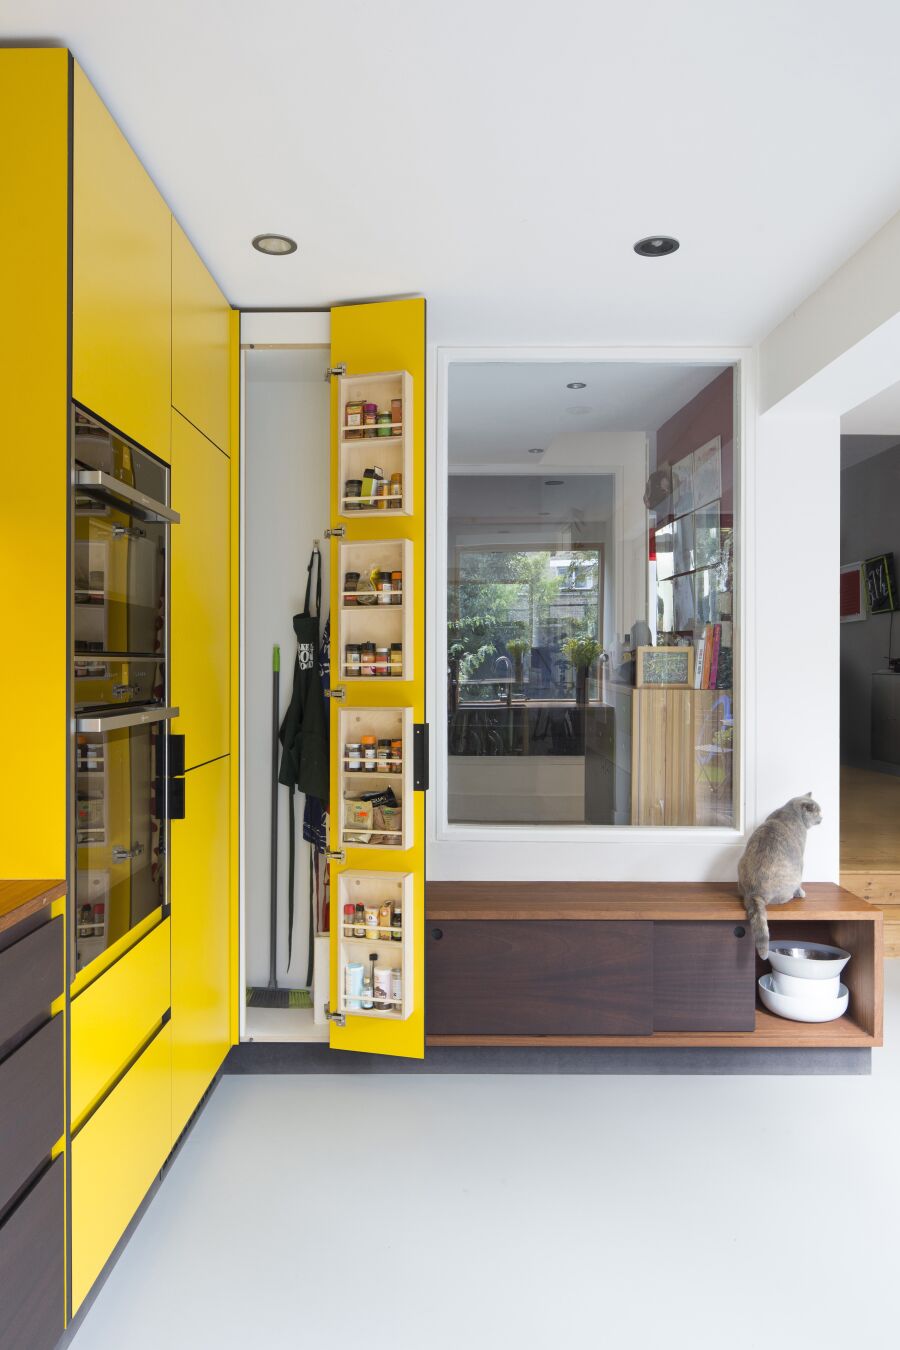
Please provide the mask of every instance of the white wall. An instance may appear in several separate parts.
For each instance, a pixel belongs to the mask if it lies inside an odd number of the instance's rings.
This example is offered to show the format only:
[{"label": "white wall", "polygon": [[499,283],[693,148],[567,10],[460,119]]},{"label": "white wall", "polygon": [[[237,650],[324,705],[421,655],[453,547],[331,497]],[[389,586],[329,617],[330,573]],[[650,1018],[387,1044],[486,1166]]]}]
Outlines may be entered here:
[{"label": "white wall", "polygon": [[[246,979],[249,984],[265,984],[268,979],[271,744],[271,660],[273,643],[281,646],[281,718],[290,702],[295,644],[291,617],[302,608],[312,539],[319,536],[323,552],[323,610],[327,613],[329,549],[322,535],[327,524],[329,469],[329,386],[322,376],[328,362],[328,347],[302,350],[253,350],[245,352],[244,536],[244,665],[245,669],[244,818],[244,918]],[[287,967],[288,789],[279,787],[279,914],[277,975],[280,983],[297,988],[305,983],[307,948],[308,864],[309,846],[300,842],[304,796],[295,794],[298,840],[295,891],[294,955],[289,973]]]}]

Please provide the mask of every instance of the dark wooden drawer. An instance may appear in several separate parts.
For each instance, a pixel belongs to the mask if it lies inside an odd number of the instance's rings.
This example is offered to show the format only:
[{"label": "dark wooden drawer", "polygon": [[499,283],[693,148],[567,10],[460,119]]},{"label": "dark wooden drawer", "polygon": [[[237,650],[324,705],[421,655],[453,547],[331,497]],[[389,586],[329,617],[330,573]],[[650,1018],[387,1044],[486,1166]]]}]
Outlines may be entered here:
[{"label": "dark wooden drawer", "polygon": [[40,926],[0,952],[0,1048],[4,1046],[49,1013],[50,1004],[63,992],[63,959],[64,919],[59,916]]},{"label": "dark wooden drawer", "polygon": [[0,1064],[0,1212],[49,1155],[53,1146],[63,1133],[63,1016],[59,1014],[47,1023]]},{"label": "dark wooden drawer", "polygon": [[62,1157],[55,1160],[0,1227],[0,1350],[52,1350],[62,1334],[64,1326],[64,1167]]},{"label": "dark wooden drawer", "polygon": [[726,922],[654,922],[654,969],[653,1031],[730,1031],[753,1030],[755,1023],[755,964],[752,938],[748,925]]},{"label": "dark wooden drawer", "polygon": [[642,922],[460,920],[426,925],[426,1030],[429,1035],[607,1035],[648,1034],[652,1029],[652,924]]}]

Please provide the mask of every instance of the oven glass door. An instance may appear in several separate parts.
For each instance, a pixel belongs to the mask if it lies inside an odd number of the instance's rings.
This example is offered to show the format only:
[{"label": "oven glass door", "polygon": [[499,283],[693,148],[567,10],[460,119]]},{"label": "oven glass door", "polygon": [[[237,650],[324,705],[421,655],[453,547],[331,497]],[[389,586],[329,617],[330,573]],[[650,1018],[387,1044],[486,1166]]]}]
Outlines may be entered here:
[{"label": "oven glass door", "polygon": [[75,757],[76,904],[74,909],[75,939],[75,971],[83,969],[166,901],[166,833],[157,805],[157,782],[164,774],[166,722],[105,728],[103,717],[90,721],[90,731],[77,722]]},{"label": "oven glass door", "polygon": [[74,645],[75,657],[112,655],[148,658],[161,656],[165,629],[165,566],[166,524],[135,519],[111,503],[97,500],[84,490],[76,492],[74,554]]}]

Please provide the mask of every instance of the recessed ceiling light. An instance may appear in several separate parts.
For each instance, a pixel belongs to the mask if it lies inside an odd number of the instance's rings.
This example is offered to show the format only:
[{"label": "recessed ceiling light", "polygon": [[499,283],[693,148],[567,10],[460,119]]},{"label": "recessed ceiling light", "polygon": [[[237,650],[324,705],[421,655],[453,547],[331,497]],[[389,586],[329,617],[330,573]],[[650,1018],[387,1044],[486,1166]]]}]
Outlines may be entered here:
[{"label": "recessed ceiling light", "polygon": [[572,390],[577,390],[584,389],[587,385],[583,382],[576,382],[567,383],[566,388]]},{"label": "recessed ceiling light", "polygon": [[559,486],[564,484],[564,480],[558,479],[550,479],[548,480],[544,480],[544,486]]},{"label": "recessed ceiling light", "polygon": [[533,448],[529,448],[528,453],[532,455],[539,455],[544,453],[544,449],[540,447]]},{"label": "recessed ceiling light", "polygon": [[271,233],[264,233],[253,238],[252,245],[259,252],[273,256],[284,256],[297,251],[297,242],[287,236]]},{"label": "recessed ceiling light", "polygon": [[642,238],[634,244],[634,251],[641,257],[662,257],[673,253],[679,249],[680,245],[679,241],[673,237],[662,235],[656,235]]}]

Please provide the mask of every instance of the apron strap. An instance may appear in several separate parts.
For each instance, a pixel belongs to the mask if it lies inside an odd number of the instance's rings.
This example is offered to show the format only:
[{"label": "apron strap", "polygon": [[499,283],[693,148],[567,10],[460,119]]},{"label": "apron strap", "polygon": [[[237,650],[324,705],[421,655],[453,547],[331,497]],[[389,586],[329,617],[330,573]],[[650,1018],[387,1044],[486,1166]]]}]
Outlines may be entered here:
[{"label": "apron strap", "polygon": [[310,607],[312,576],[313,568],[318,560],[316,588],[316,608],[315,617],[319,616],[321,612],[321,555],[318,547],[314,547],[311,553],[308,569],[308,573],[303,612],[305,616],[310,616]]}]

